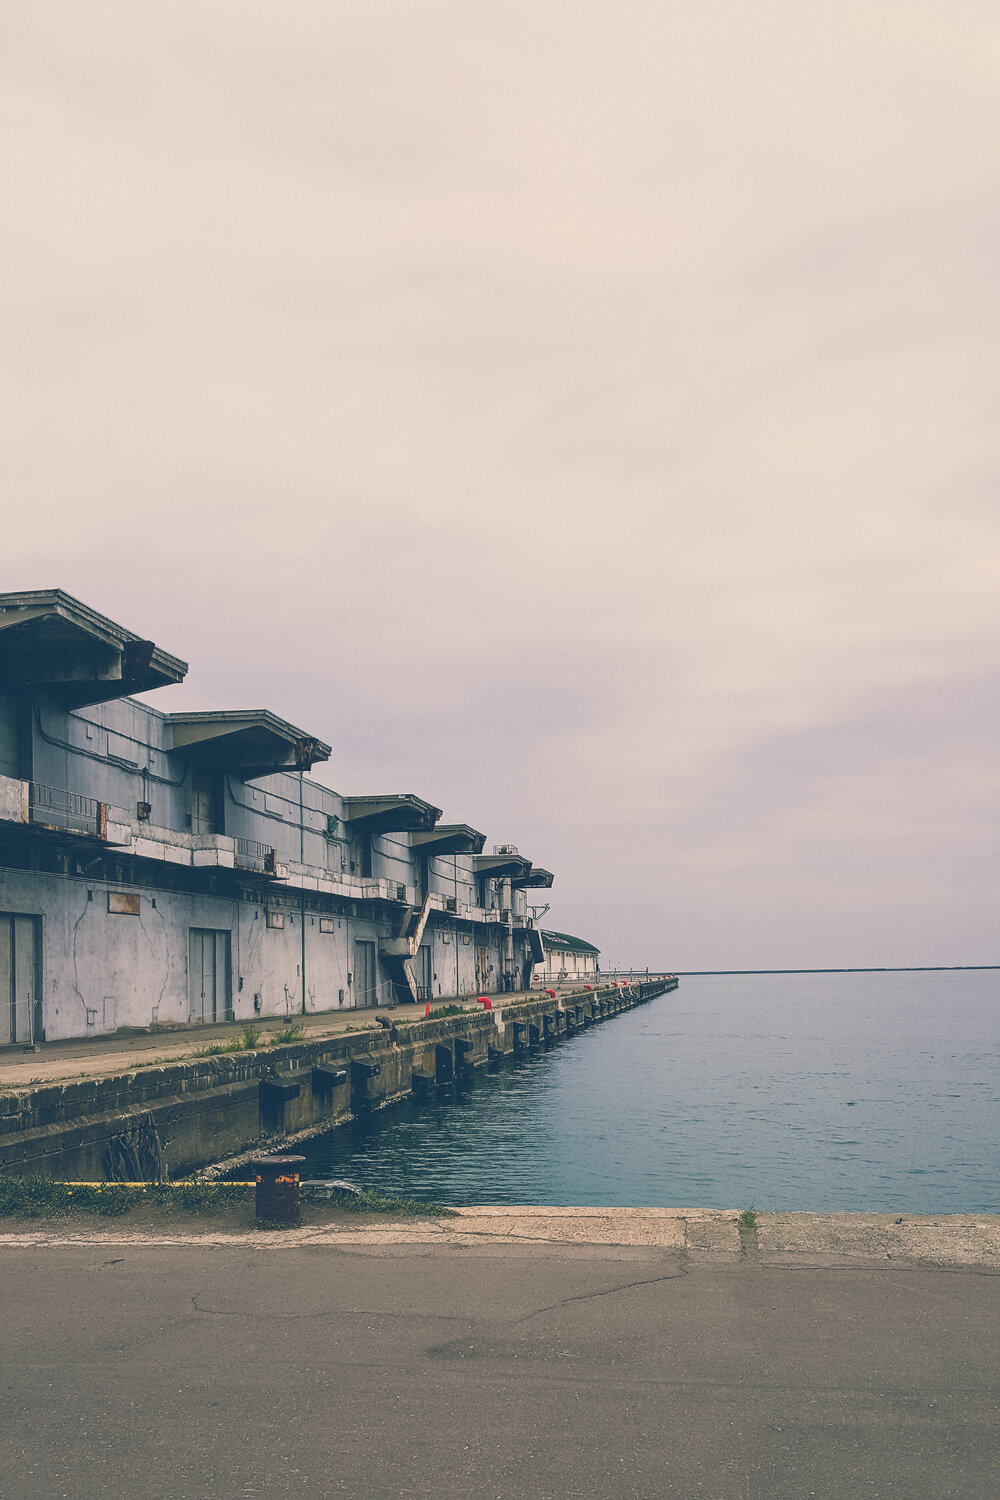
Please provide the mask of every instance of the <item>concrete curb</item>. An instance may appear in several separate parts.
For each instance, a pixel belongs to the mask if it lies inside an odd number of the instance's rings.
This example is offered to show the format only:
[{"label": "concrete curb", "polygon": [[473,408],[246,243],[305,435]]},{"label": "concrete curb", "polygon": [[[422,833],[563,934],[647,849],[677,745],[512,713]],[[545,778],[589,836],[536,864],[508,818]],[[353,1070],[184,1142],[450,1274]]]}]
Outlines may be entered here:
[{"label": "concrete curb", "polygon": [[64,1224],[0,1233],[0,1248],[14,1249],[95,1246],[239,1248],[264,1249],[419,1246],[437,1250],[518,1246],[559,1252],[574,1247],[667,1251],[690,1257],[692,1262],[725,1260],[764,1267],[861,1266],[895,1269],[933,1266],[1000,1274],[1000,1215],[930,1215],[757,1213],[755,1227],[741,1228],[736,1211],[653,1208],[558,1208],[539,1206],[481,1206],[456,1210],[451,1217],[431,1220],[381,1221],[370,1219],[276,1231],[130,1231],[87,1222],[68,1229]]}]

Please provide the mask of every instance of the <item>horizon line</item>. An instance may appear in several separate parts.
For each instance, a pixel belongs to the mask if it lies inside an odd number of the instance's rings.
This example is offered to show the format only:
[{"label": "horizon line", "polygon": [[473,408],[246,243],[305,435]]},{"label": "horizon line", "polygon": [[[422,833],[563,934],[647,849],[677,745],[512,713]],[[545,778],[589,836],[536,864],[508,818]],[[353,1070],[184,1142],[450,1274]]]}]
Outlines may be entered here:
[{"label": "horizon line", "polygon": [[864,973],[909,972],[995,971],[1000,968],[1000,964],[967,964],[963,965],[858,966],[807,968],[784,968],[705,970],[675,970],[676,977],[709,977],[714,976],[763,974]]}]

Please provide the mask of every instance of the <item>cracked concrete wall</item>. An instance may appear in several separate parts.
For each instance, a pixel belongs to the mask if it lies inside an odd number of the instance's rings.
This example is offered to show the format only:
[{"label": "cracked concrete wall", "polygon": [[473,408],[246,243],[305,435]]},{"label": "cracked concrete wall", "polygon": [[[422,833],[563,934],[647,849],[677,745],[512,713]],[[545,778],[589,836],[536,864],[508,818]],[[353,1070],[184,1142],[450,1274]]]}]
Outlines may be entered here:
[{"label": "cracked concrete wall", "polygon": [[[132,887],[10,869],[0,872],[0,908],[42,917],[43,1026],[46,1041],[110,1033],[121,1027],[147,1027],[152,1023],[189,1022],[189,929],[204,928],[230,933],[232,1012],[235,1020],[298,1015],[302,1008],[302,916],[300,910],[282,910],[283,927],[268,927],[266,905],[218,896]],[[388,935],[386,926],[364,918],[332,917],[332,931],[323,930],[319,914],[306,912],[306,1010],[327,1010],[355,1004],[350,976],[354,941]],[[123,891],[137,899],[137,916],[108,912],[108,892]]]}]

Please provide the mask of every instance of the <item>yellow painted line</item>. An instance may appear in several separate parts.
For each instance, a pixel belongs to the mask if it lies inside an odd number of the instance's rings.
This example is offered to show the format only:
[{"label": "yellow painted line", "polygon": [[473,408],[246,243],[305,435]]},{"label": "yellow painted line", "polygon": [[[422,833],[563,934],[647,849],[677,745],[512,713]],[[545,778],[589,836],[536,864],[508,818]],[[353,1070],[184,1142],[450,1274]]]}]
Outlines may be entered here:
[{"label": "yellow painted line", "polygon": [[85,1187],[101,1188],[108,1187],[122,1187],[145,1188],[153,1187],[170,1188],[178,1188],[190,1186],[220,1187],[248,1187],[256,1185],[254,1180],[237,1180],[222,1182],[201,1183],[182,1180],[163,1183],[152,1181],[86,1181],[52,1180],[54,1185],[70,1188]]}]

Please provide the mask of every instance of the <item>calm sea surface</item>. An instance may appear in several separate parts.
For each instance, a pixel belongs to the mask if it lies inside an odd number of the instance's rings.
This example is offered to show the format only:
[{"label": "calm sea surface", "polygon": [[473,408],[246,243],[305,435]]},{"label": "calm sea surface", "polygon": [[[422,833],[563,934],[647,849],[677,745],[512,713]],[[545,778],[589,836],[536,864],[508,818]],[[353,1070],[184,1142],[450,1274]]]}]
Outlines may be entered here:
[{"label": "calm sea surface", "polygon": [[978,971],[689,977],[673,992],[503,1069],[420,1104],[407,1103],[309,1142],[303,1175],[344,1177],[358,1185],[460,1205],[485,1203],[793,1208],[823,1211],[1000,1212],[1000,1085],[1000,972]]}]

